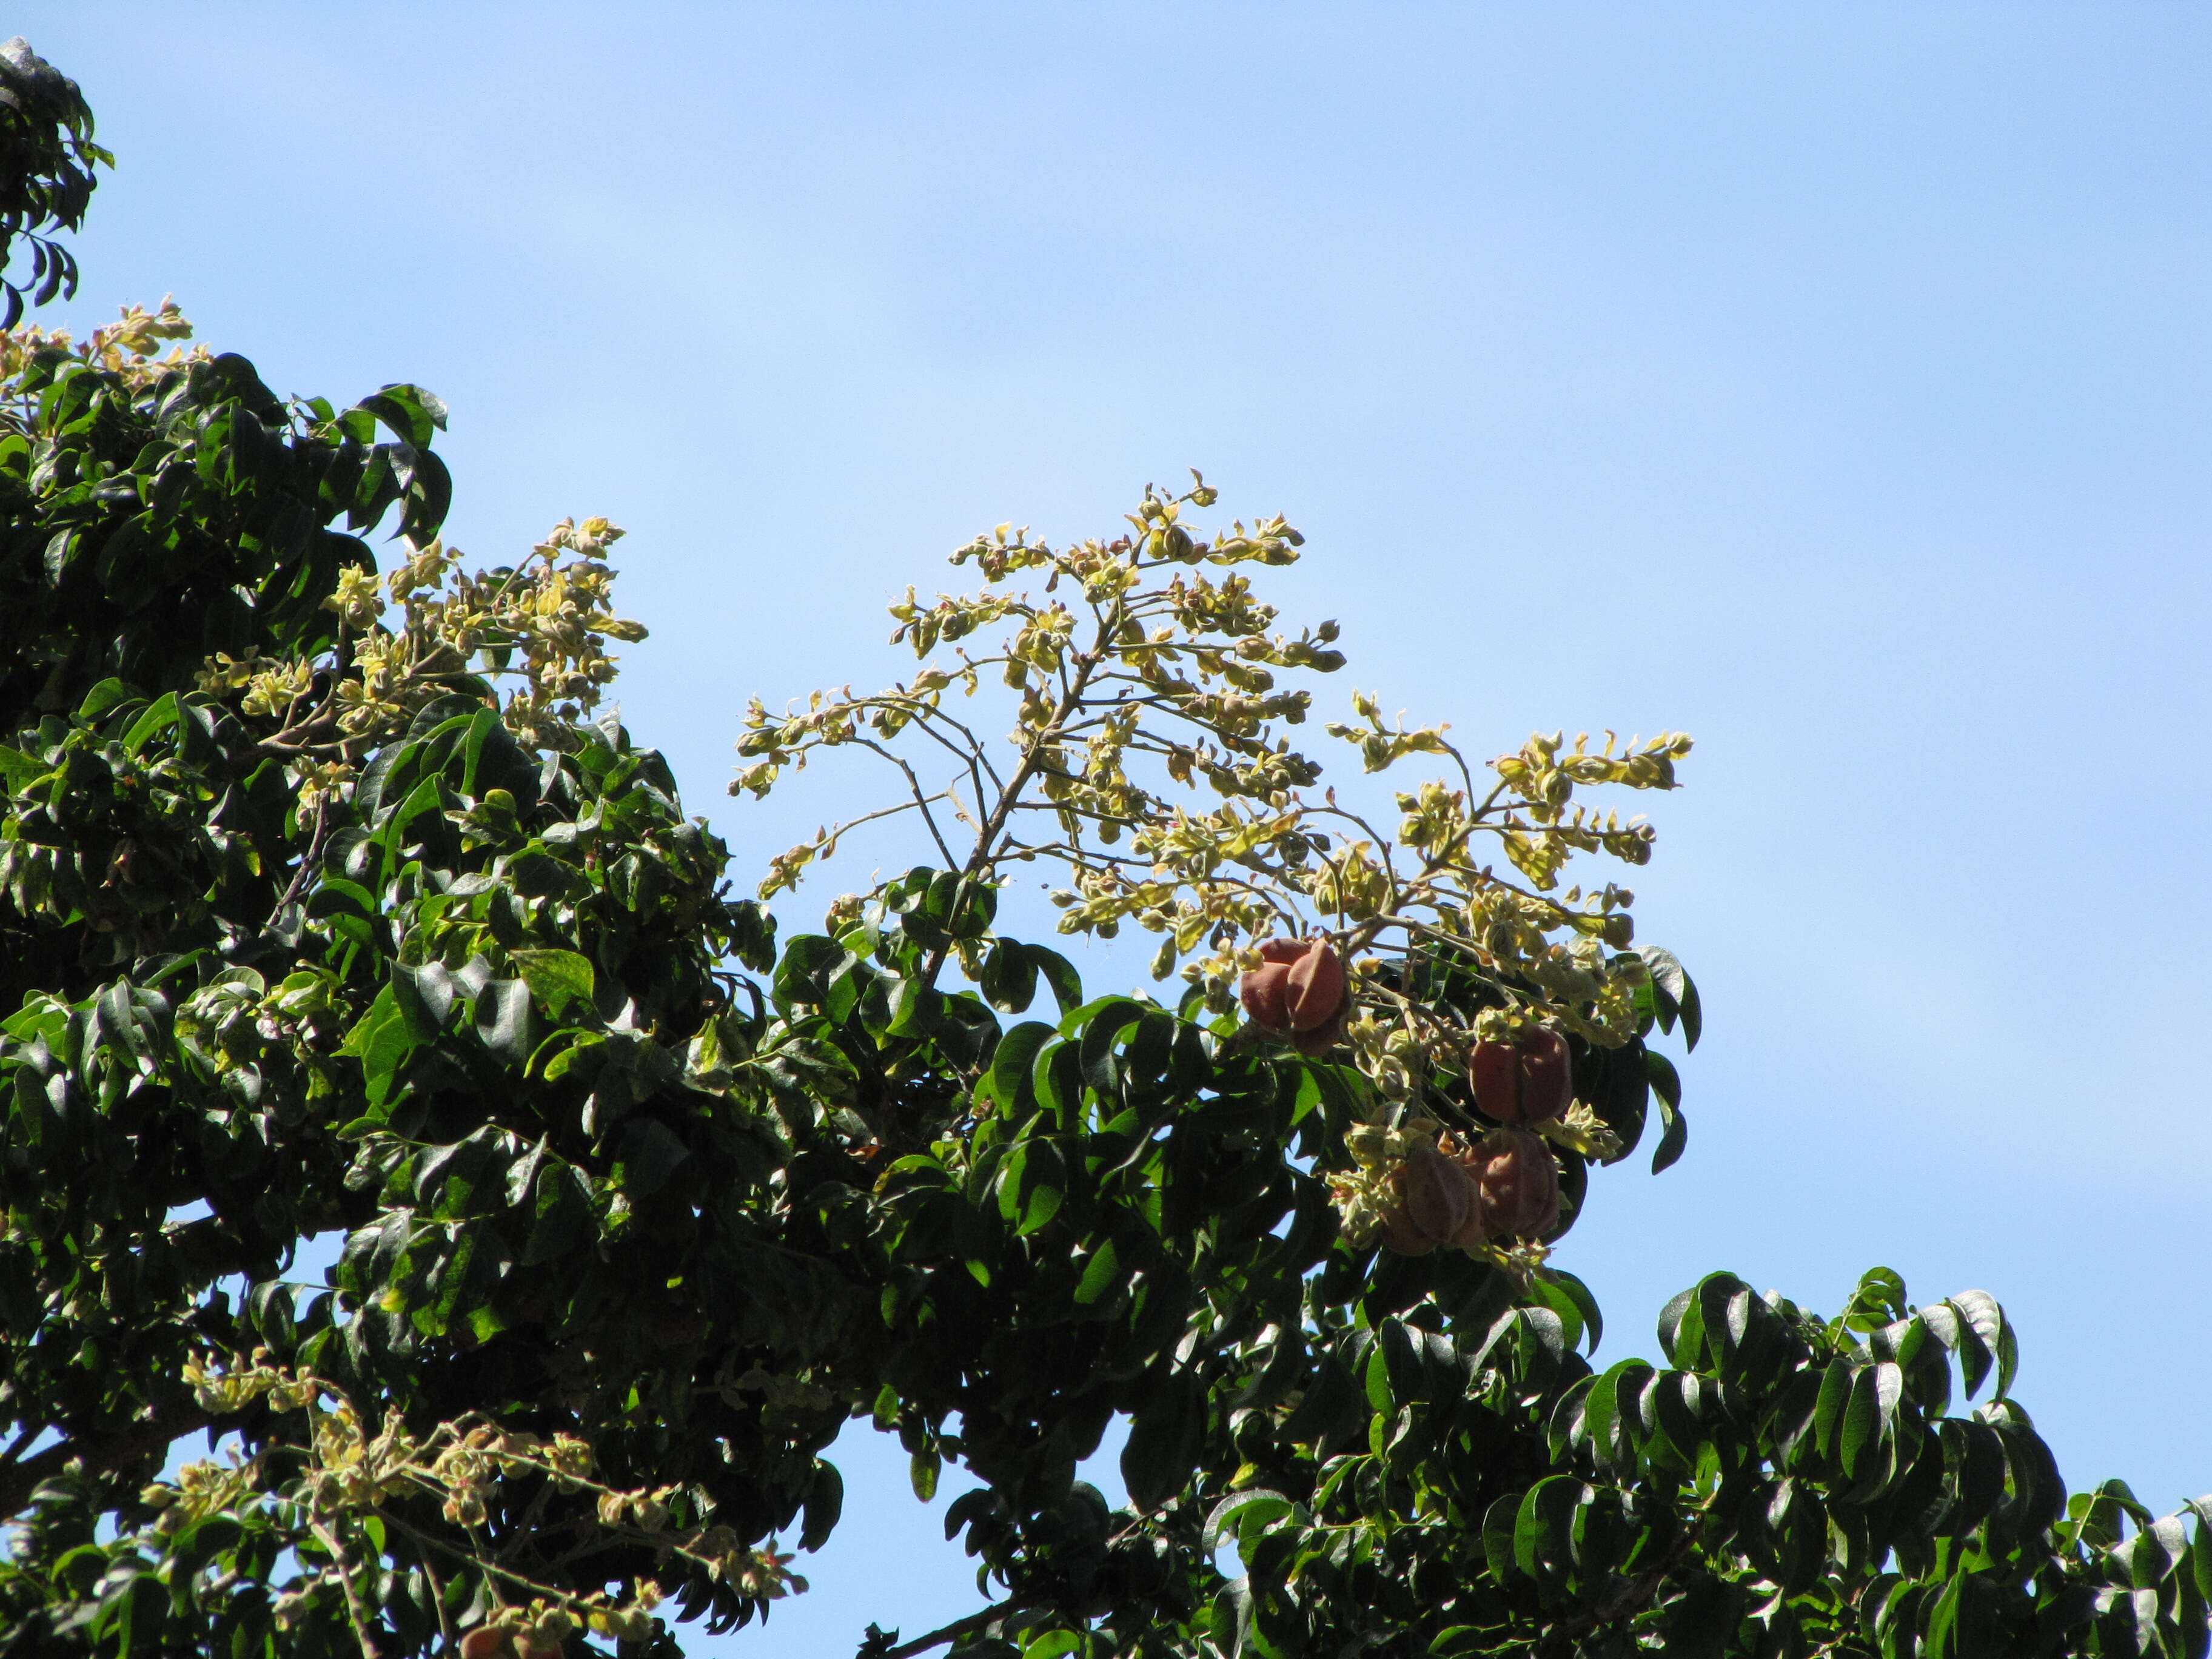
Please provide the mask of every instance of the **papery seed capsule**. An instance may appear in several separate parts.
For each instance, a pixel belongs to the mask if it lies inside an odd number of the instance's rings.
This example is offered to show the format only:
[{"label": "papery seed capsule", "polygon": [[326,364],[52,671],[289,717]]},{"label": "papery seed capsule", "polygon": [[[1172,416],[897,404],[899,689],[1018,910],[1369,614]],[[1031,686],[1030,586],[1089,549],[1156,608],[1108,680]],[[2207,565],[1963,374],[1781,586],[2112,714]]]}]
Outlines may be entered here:
[{"label": "papery seed capsule", "polygon": [[1439,1244],[1453,1242],[1466,1230],[1480,1206],[1480,1194],[1467,1169],[1434,1146],[1425,1142],[1413,1146],[1389,1181],[1398,1200],[1384,1215],[1382,1237],[1386,1246],[1397,1253],[1410,1255],[1427,1255]]},{"label": "papery seed capsule", "polygon": [[1317,1054],[1337,1041],[1347,1005],[1346,978],[1342,963],[1334,946],[1323,939],[1268,939],[1260,945],[1261,965],[1241,976],[1240,1000],[1251,1023],[1278,1036],[1292,1038],[1302,1052]]},{"label": "papery seed capsule", "polygon": [[1408,1218],[1419,1233],[1438,1243],[1449,1238],[1462,1226],[1476,1197],[1474,1190],[1463,1169],[1432,1146],[1422,1144],[1413,1148],[1404,1166],[1404,1191]]},{"label": "papery seed capsule", "polygon": [[1572,1075],[1570,1052],[1563,1036],[1547,1027],[1527,1028],[1510,1041],[1483,1041],[1477,1045],[1469,1065],[1469,1078],[1478,1106],[1488,1116],[1509,1125],[1547,1122],[1565,1113],[1572,1098]]},{"label": "papery seed capsule", "polygon": [[1290,1027],[1286,986],[1288,969],[1282,963],[1270,963],[1242,975],[1239,983],[1239,997],[1248,1018],[1256,1026],[1277,1035],[1288,1034]]},{"label": "papery seed capsule", "polygon": [[1289,965],[1285,988],[1291,1030],[1302,1033],[1317,1030],[1335,1018],[1344,1005],[1346,985],[1344,969],[1336,951],[1326,940],[1315,939],[1299,958]]},{"label": "papery seed capsule", "polygon": [[1258,948],[1263,965],[1243,975],[1240,981],[1240,1000],[1253,1024],[1278,1036],[1288,1036],[1292,1030],[1288,984],[1289,969],[1305,954],[1307,947],[1304,940],[1275,939],[1264,941]]},{"label": "papery seed capsule", "polygon": [[1297,1052],[1309,1057],[1318,1057],[1343,1041],[1349,1005],[1340,1008],[1336,1016],[1326,1024],[1312,1030],[1297,1033],[1291,1037],[1291,1044]]},{"label": "papery seed capsule", "polygon": [[1474,1224],[1486,1238],[1537,1237],[1549,1231],[1558,1221],[1560,1202],[1558,1164],[1548,1145],[1538,1135],[1516,1128],[1503,1128],[1491,1132],[1468,1151],[1463,1161],[1479,1194],[1479,1213]]}]

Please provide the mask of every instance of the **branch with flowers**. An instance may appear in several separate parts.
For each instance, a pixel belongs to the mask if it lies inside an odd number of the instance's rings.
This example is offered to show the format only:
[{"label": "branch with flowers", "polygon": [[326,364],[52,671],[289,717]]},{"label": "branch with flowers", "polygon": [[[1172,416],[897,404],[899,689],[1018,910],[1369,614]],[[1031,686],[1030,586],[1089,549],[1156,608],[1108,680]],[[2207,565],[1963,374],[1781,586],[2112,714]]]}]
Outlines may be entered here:
[{"label": "branch with flowers", "polygon": [[[681,1558],[763,1603],[807,1589],[774,1543],[749,1549],[729,1526],[714,1523],[701,1493],[682,1486],[621,1489],[596,1478],[591,1443],[567,1432],[544,1438],[477,1411],[418,1434],[394,1411],[374,1425],[339,1387],[314,1374],[274,1364],[263,1352],[221,1367],[196,1358],[185,1370],[198,1403],[217,1425],[259,1405],[277,1426],[247,1457],[192,1462],[139,1494],[152,1517],[140,1547],[156,1559],[205,1538],[207,1522],[222,1516],[233,1547],[251,1528],[293,1552],[301,1571],[278,1589],[273,1611],[277,1628],[290,1628],[321,1598],[343,1601],[364,1659],[375,1659],[388,1635],[368,1613],[355,1583],[404,1542],[424,1580],[442,1648],[468,1659],[550,1659],[575,1632],[642,1642],[657,1635],[659,1588],[647,1577],[626,1583],[620,1595],[590,1588],[590,1559],[609,1547],[644,1546],[663,1558]],[[518,1566],[517,1544],[557,1534],[561,1547],[550,1565],[566,1585],[536,1577]],[[493,1530],[488,1523],[502,1495],[526,1524]],[[195,1590],[217,1598],[234,1584],[202,1569]]]},{"label": "branch with flowers", "polygon": [[[177,343],[190,339],[194,329],[172,296],[166,296],[151,313],[137,304],[121,307],[116,322],[97,325],[81,339],[68,329],[48,330],[28,323],[0,332],[0,380],[13,394],[0,404],[0,429],[26,431],[33,423],[37,399],[21,388],[22,370],[42,355],[60,352],[117,376],[133,389],[144,389],[173,370],[211,359],[205,346]],[[164,342],[172,345],[166,356],[161,351]]]},{"label": "branch with flowers", "polygon": [[[1354,693],[1352,720],[1324,726],[1376,775],[1417,757],[1443,762],[1446,774],[1396,793],[1395,831],[1339,793],[1282,730],[1307,721],[1313,694],[1288,678],[1341,668],[1334,621],[1284,634],[1248,571],[1296,562],[1304,538],[1279,517],[1198,532],[1187,520],[1217,495],[1198,474],[1181,495],[1148,489],[1121,535],[1056,547],[1004,525],[951,556],[985,576],[979,592],[895,603],[893,642],[908,644],[923,666],[912,679],[872,695],[818,691],[775,716],[757,698],[747,709],[733,793],[763,797],[823,750],[857,748],[896,767],[904,798],[818,834],[773,860],[760,896],[787,891],[863,823],[915,813],[966,889],[1004,884],[1021,866],[1057,866],[1060,932],[1111,939],[1128,923],[1158,937],[1153,978],[1182,973],[1187,1015],[1245,1018],[1224,1041],[1278,1044],[1349,1069],[1365,1103],[1338,1194],[1347,1228],[1406,1251],[1452,1244],[1526,1271],[1560,1213],[1557,1166],[1547,1143],[1602,1160],[1625,1150],[1575,1089],[1569,1045],[1615,1050],[1695,994],[1669,954],[1632,949],[1632,891],[1609,879],[1569,880],[1569,865],[1583,854],[1642,866],[1653,846],[1649,825],[1577,799],[1592,787],[1669,790],[1692,740],[1671,732],[1648,741],[1540,734],[1479,769],[1439,726],[1388,721],[1375,695]],[[988,941],[956,938],[928,965],[980,976]],[[1005,745],[982,736],[1000,711],[975,712],[994,689],[1012,708]],[[832,915],[854,915],[879,893],[840,898]],[[1042,593],[1009,584],[1042,575]]]},{"label": "branch with flowers", "polygon": [[267,726],[260,744],[294,767],[308,802],[349,781],[358,759],[403,729],[418,709],[442,693],[462,690],[498,702],[490,686],[502,678],[519,681],[500,706],[506,723],[525,742],[556,747],[569,726],[594,710],[617,669],[606,642],[641,641],[647,630],[610,611],[611,571],[603,555],[623,532],[604,519],[562,520],[519,566],[464,573],[458,553],[436,538],[416,550],[380,582],[373,569],[345,569],[324,607],[337,614],[340,632],[332,650],[319,659],[235,660],[221,653],[210,659],[199,680],[202,692],[239,700],[240,712]]},{"label": "branch with flowers", "polygon": [[[254,725],[260,748],[283,761],[305,807],[349,787],[360,760],[404,729],[416,711],[445,692],[469,691],[496,703],[516,737],[536,745],[561,747],[574,722],[589,718],[618,671],[609,642],[637,643],[647,635],[643,626],[613,614],[607,552],[624,532],[603,517],[562,520],[515,565],[465,570],[459,551],[426,534],[385,577],[362,565],[341,569],[322,609],[336,616],[337,635],[326,651],[299,657],[210,655],[198,678],[201,693],[230,702]],[[128,388],[144,392],[215,359],[204,345],[185,345],[195,330],[172,297],[152,311],[133,305],[82,337],[30,325],[0,333],[0,380],[13,394],[0,404],[0,431],[27,432],[35,422],[37,395],[25,390],[27,367],[58,356],[116,377]],[[284,411],[302,435],[367,447],[380,416],[408,416],[387,394],[339,412],[319,400],[294,400]],[[429,422],[443,421],[442,406],[409,387]],[[364,472],[394,465],[368,451]],[[512,681],[502,702],[494,687]]]}]

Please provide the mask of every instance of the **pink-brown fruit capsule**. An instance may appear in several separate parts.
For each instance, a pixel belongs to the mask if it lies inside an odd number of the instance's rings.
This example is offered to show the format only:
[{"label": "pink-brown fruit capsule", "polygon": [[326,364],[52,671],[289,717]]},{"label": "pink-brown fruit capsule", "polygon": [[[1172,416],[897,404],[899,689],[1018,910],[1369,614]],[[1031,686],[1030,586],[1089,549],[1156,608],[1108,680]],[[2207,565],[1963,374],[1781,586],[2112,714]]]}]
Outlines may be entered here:
[{"label": "pink-brown fruit capsule", "polygon": [[1541,1123],[1557,1118],[1565,1111],[1573,1097],[1571,1054],[1564,1037],[1548,1028],[1536,1027],[1525,1030],[1512,1042],[1483,1041],[1477,1045],[1469,1065],[1469,1077],[1478,1106],[1488,1116],[1507,1125]]},{"label": "pink-brown fruit capsule", "polygon": [[1480,1201],[1474,1182],[1464,1167],[1425,1141],[1414,1146],[1389,1181],[1399,1199],[1384,1217],[1382,1237],[1386,1245],[1396,1253],[1411,1255],[1425,1255],[1460,1235]]},{"label": "pink-brown fruit capsule", "polygon": [[1291,1039],[1293,1048],[1307,1057],[1319,1057],[1343,1040],[1346,1024],[1346,1010],[1340,1009],[1338,1015],[1328,1023],[1312,1030],[1298,1032]]},{"label": "pink-brown fruit capsule", "polygon": [[1549,1231],[1558,1221],[1560,1205],[1558,1163],[1541,1137],[1521,1129],[1500,1128],[1487,1134],[1472,1148],[1465,1158],[1480,1196],[1480,1229],[1489,1238],[1537,1237]]},{"label": "pink-brown fruit capsule", "polygon": [[1247,1016],[1254,1024],[1278,1036],[1288,1036],[1291,1030],[1287,981],[1290,966],[1304,953],[1304,941],[1287,939],[1268,939],[1259,947],[1263,965],[1244,974],[1240,980],[1240,999]]},{"label": "pink-brown fruit capsule", "polygon": [[1252,1023],[1276,1036],[1291,1037],[1327,1032],[1345,1010],[1345,974],[1336,951],[1324,939],[1269,939],[1259,946],[1263,965],[1243,975],[1239,988],[1241,1003]]},{"label": "pink-brown fruit capsule", "polygon": [[1291,1030],[1301,1034],[1318,1030],[1336,1018],[1345,1001],[1346,981],[1342,964],[1334,948],[1324,939],[1314,939],[1301,956],[1288,966],[1285,988]]}]

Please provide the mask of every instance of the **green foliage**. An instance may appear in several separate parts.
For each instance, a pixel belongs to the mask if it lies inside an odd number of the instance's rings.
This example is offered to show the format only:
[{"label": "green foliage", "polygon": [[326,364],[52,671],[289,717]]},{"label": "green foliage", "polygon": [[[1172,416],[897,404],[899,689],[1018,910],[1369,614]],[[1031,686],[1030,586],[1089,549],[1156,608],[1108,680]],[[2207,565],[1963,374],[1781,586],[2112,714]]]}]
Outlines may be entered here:
[{"label": "green foliage", "polygon": [[[769,966],[766,918],[719,895],[723,851],[678,809],[665,767],[612,726],[573,726],[557,751],[526,745],[470,677],[432,665],[394,692],[397,720],[341,728],[332,688],[367,678],[334,599],[372,557],[353,535],[392,509],[426,543],[444,506],[444,474],[427,447],[435,402],[393,387],[352,411],[278,404],[239,358],[121,361],[38,338],[16,354],[4,529],[0,936],[13,1014],[0,1029],[7,1216],[0,1398],[19,1437],[0,1470],[6,1510],[30,1516],[0,1638],[21,1652],[69,1640],[173,1648],[283,1626],[310,1650],[317,1617],[350,1618],[328,1574],[285,1597],[265,1583],[276,1557],[354,1561],[369,1533],[426,1556],[387,1613],[405,1632],[440,1626],[420,1586],[444,1583],[453,1620],[490,1594],[440,1563],[409,1515],[302,1517],[258,1485],[186,1484],[222,1527],[177,1525],[193,1505],[143,1487],[172,1442],[222,1417],[271,1479],[319,1480],[331,1435],[250,1393],[240,1416],[193,1377],[225,1356],[304,1369],[357,1395],[370,1424],[395,1408],[435,1430],[485,1406],[569,1398],[590,1350],[635,1356],[642,1401],[678,1385],[655,1358],[690,1340],[697,1230],[664,1226],[676,1194],[757,1185],[775,1154],[743,1125],[720,1133],[655,1103],[683,1069],[685,1041],[732,1006],[726,960]],[[808,1447],[829,1437],[819,1410],[774,1440],[730,1510],[753,1536],[792,1522],[818,1480]],[[218,653],[245,661],[319,659],[305,701],[332,706],[327,743],[296,708],[228,706],[204,666]],[[726,1529],[705,1543],[723,1618],[778,1581]],[[616,1493],[665,1487],[651,1443],[702,1429],[658,1422],[635,1447],[594,1442],[589,1468],[623,1476]],[[301,1241],[336,1228],[353,1234],[333,1287],[292,1285],[284,1276]],[[541,1530],[592,1517],[599,1495],[582,1486],[540,1503]],[[183,1559],[215,1589],[149,1600],[148,1578]],[[576,1405],[634,1390],[611,1374],[589,1376]],[[365,750],[340,782],[321,753]],[[697,1500],[679,1495],[654,1518],[678,1526]]]},{"label": "green foliage", "polygon": [[[1338,1655],[2206,1655],[2212,1504],[2155,1518],[2116,1482],[2072,1498],[2018,1403],[2012,1328],[1980,1291],[1914,1309],[1896,1274],[1876,1269],[1833,1321],[1716,1273],[1668,1304],[1647,1357],[1595,1367],[1600,1311],[1556,1259],[1601,1166],[1656,1131],[1655,1169],[1683,1152],[1680,1077],[1654,1043],[1702,1030],[1697,988],[1668,952],[1626,946],[1624,896],[1552,896],[1566,854],[1644,854],[1649,834],[1568,805],[1576,785],[1668,786],[1682,744],[1596,751],[1540,738],[1496,763],[1498,793],[1408,791],[1403,833],[1323,843],[1328,812],[1259,774],[1297,762],[1208,676],[1259,697],[1261,665],[1328,669],[1321,631],[1273,642],[1249,589],[1212,587],[1179,641],[1120,629],[1146,558],[1285,562],[1286,526],[1200,543],[1152,495],[1128,537],[1076,550],[1110,628],[1086,678],[1050,607],[1004,594],[908,617],[939,644],[993,609],[1028,636],[1020,756],[992,791],[977,748],[966,801],[915,783],[909,805],[964,810],[976,845],[831,905],[824,931],[782,940],[757,902],[730,897],[727,849],[682,808],[666,764],[592,707],[614,670],[605,521],[567,523],[516,564],[468,573],[435,537],[448,498],[428,394],[389,386],[348,409],[275,399],[241,358],[154,349],[186,331],[170,307],[70,343],[26,329],[7,337],[0,447],[0,1656],[676,1653],[682,1623],[726,1632],[801,1589],[790,1553],[833,1540],[844,1490],[823,1450],[849,1418],[899,1437],[924,1499],[952,1461],[984,1483],[945,1508],[991,1602],[943,1632],[866,1634],[872,1659]],[[1467,1045],[1534,1024],[1566,1034],[1576,1100],[1542,1143],[1565,1200],[1542,1237],[1399,1253],[1360,1224],[1406,1202],[1407,1158],[1486,1132]],[[1078,932],[1128,917],[1209,957],[1178,1000],[1088,993],[1064,957],[998,929],[1001,866],[1054,843],[1005,837],[1039,795],[1076,881]],[[1239,1018],[1228,987],[1255,940],[1294,917],[1343,948],[1346,1008],[1296,1042]],[[1099,850],[1196,821],[1116,768],[1153,719],[1181,720],[1193,776],[1220,775],[1224,812],[1136,869]],[[752,727],[757,765],[919,722],[943,682]],[[1457,751],[1364,713],[1344,733],[1367,763]],[[1128,1506],[1114,1510],[1076,1471],[1121,1419]],[[992,576],[1056,556],[1002,536],[963,550]],[[1212,665],[1179,689],[1146,677],[1167,648]],[[405,539],[383,580],[359,534],[384,521]],[[343,1239],[325,1283],[293,1277],[315,1238]],[[1462,855],[1490,835],[1524,885]],[[203,1432],[217,1455],[163,1472]]]},{"label": "green foliage", "polygon": [[18,238],[30,244],[32,265],[22,281],[0,276],[0,327],[14,328],[27,299],[36,304],[75,293],[78,273],[72,256],[43,231],[78,228],[95,183],[93,167],[113,160],[93,141],[94,118],[76,83],[45,63],[19,35],[0,45],[0,272],[5,272]]},{"label": "green foliage", "polygon": [[374,558],[358,535],[398,507],[402,530],[428,538],[445,513],[451,484],[428,441],[443,408],[416,388],[393,386],[342,413],[320,401],[286,404],[262,384],[245,358],[198,353],[155,362],[143,355],[158,338],[190,331],[168,307],[158,318],[128,313],[115,340],[102,331],[80,348],[32,330],[9,341],[5,408],[0,408],[0,520],[8,538],[0,570],[0,706],[12,729],[31,713],[65,716],[109,678],[141,690],[192,690],[210,658],[299,657],[330,649],[343,624],[326,604],[344,569],[374,570]]}]

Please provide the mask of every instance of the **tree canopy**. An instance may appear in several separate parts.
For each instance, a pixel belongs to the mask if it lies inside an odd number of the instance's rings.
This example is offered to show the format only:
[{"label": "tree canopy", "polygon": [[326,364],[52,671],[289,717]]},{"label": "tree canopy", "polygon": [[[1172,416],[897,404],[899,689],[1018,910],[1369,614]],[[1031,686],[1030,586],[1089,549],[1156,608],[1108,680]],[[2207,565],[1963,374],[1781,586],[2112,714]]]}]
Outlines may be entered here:
[{"label": "tree canopy", "polygon": [[[946,1506],[990,1603],[940,1632],[854,1632],[866,1659],[1337,1655],[2205,1655],[2212,1503],[2154,1517],[2117,1482],[2071,1496],[2013,1389],[2016,1340],[1996,1302],[1972,1290],[1919,1307],[1879,1267],[1832,1318],[1715,1273],[1662,1310],[1650,1356],[1595,1366],[1601,1316],[1560,1248],[1612,1166],[1684,1154],[1679,1069],[1704,1019],[1690,975],[1632,929],[1632,895],[1584,863],[1644,864],[1653,836],[1589,793],[1671,788],[1689,742],[1534,739],[1486,766],[1357,694],[1325,733],[1367,774],[1429,767],[1378,819],[1289,740],[1344,659],[1332,623],[1281,632],[1257,585],[1303,544],[1280,519],[1206,526],[1214,489],[1152,490],[1111,534],[1055,547],[1003,526],[954,554],[981,587],[893,605],[912,679],[746,713],[737,790],[765,793],[830,749],[880,756],[914,865],[787,939],[765,907],[834,854],[842,829],[750,867],[684,808],[670,768],[602,708],[617,645],[644,635],[612,608],[611,524],[566,520],[513,563],[474,568],[439,538],[450,498],[434,396],[390,385],[349,404],[282,399],[164,305],[77,339],[13,328],[0,374],[0,1425],[2,1654],[655,1654],[765,1616],[841,1518],[830,1440],[856,1416],[900,1438],[924,1498],[951,1460],[982,1482]],[[9,231],[75,224],[89,185],[91,121],[66,82],[9,47]],[[1153,991],[1092,994],[1065,955],[1000,928],[999,893],[1031,870],[1056,870],[1062,933],[1156,935]],[[1119,1510],[1077,1474],[1117,1418],[1128,1423]],[[295,1278],[303,1246],[343,1238],[326,1283]]]}]

